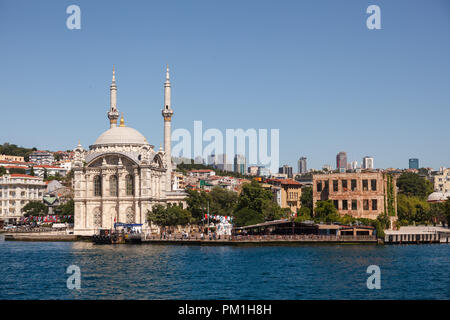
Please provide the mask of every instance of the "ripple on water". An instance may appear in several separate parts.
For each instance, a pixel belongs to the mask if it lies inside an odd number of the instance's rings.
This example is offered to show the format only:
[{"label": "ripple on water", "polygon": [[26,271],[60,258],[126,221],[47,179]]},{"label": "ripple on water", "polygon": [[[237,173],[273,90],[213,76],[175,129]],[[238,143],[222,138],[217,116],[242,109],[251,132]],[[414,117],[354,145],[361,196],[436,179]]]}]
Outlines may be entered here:
[{"label": "ripple on water", "polygon": [[[448,271],[450,245],[390,246],[341,246],[337,245],[284,247],[211,247],[189,246],[95,246],[89,243],[56,243],[0,242],[0,268],[3,272],[0,282],[0,299],[450,299],[450,278]],[[66,268],[73,263],[81,268],[81,290],[69,290],[66,285],[67,277]],[[367,290],[367,267],[373,264],[380,266],[382,290]]]}]

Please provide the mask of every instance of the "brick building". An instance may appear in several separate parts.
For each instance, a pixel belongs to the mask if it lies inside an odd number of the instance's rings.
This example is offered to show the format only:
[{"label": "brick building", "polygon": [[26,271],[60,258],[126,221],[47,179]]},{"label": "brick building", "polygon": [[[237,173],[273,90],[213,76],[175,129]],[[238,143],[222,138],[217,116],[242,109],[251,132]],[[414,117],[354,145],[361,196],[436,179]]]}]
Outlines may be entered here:
[{"label": "brick building", "polygon": [[397,201],[396,178],[381,172],[364,172],[362,173],[345,173],[323,174],[313,175],[313,196],[314,208],[316,202],[320,200],[332,200],[340,215],[348,214],[356,218],[364,218],[375,219],[381,214],[385,212],[391,216],[396,216]]}]

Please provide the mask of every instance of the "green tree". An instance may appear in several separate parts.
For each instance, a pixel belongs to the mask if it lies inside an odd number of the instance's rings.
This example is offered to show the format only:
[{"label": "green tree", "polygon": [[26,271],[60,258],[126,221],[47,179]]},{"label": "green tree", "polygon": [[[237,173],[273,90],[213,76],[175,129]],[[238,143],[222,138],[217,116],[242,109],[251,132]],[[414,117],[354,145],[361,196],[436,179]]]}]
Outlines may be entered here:
[{"label": "green tree", "polygon": [[273,196],[271,191],[263,188],[261,186],[257,181],[253,180],[250,184],[244,184],[242,188],[241,194],[239,196],[236,210],[240,210],[244,208],[248,208],[257,212],[260,213],[262,212],[265,200],[269,200],[273,201]]},{"label": "green tree", "polygon": [[277,203],[273,199],[273,195],[271,191],[262,187],[257,181],[253,180],[251,183],[243,185],[242,190],[238,198],[236,207],[236,211],[239,211],[243,209],[249,209],[255,212],[260,215],[260,219],[257,220],[267,221],[276,220],[287,216],[287,211],[279,207]]},{"label": "green tree", "polygon": [[182,206],[168,204],[166,207],[162,205],[158,204],[153,207],[151,211],[149,210],[147,214],[147,220],[159,226],[164,226],[164,227],[168,226],[185,225],[191,222],[192,217],[189,211],[180,207]]},{"label": "green tree", "polygon": [[261,214],[254,210],[249,208],[242,208],[236,212],[235,211],[233,223],[236,227],[240,227],[250,225],[256,224],[264,222],[264,218]]},{"label": "green tree", "polygon": [[199,191],[193,190],[186,190],[188,196],[186,200],[187,204],[187,208],[188,210],[196,221],[199,222],[203,219],[205,214],[207,213],[207,209],[208,201],[211,202],[211,196],[203,190]]},{"label": "green tree", "polygon": [[210,203],[210,213],[223,216],[231,216],[237,203],[238,196],[236,192],[230,191],[217,186],[211,190],[209,194],[211,202]]},{"label": "green tree", "polygon": [[311,212],[310,208],[302,206],[297,212],[297,216],[295,219],[296,222],[302,222],[308,220],[312,220],[311,213]]},{"label": "green tree", "polygon": [[261,212],[264,220],[267,221],[280,220],[278,219],[286,218],[290,217],[291,213],[290,209],[288,208],[282,208],[276,203],[271,199],[264,199],[261,204]]},{"label": "green tree", "polygon": [[331,222],[335,222],[339,221],[339,216],[338,212],[333,203],[332,200],[326,200],[322,201],[318,201],[316,202],[316,206],[314,210],[314,218],[316,221]]},{"label": "green tree", "polygon": [[302,209],[304,207],[311,209],[310,210],[311,213],[313,210],[313,192],[312,187],[309,186],[307,187],[302,188],[301,201],[301,205]]},{"label": "green tree", "polygon": [[408,196],[404,194],[399,194],[397,202],[397,208],[399,223],[400,225],[419,224],[426,224],[431,223],[432,217],[430,208],[430,204],[428,203],[420,197],[416,196]]},{"label": "green tree", "polygon": [[65,203],[58,206],[58,210],[61,214],[62,215],[74,215],[74,200],[72,198],[65,202]]},{"label": "green tree", "polygon": [[447,226],[450,226],[450,198],[449,196],[445,202],[441,204],[442,212],[443,216],[446,218],[447,222]]},{"label": "green tree", "polygon": [[48,207],[40,201],[29,201],[23,208],[24,215],[25,217],[32,216],[46,215],[48,212]]},{"label": "green tree", "polygon": [[410,172],[404,172],[397,180],[397,187],[399,188],[399,192],[407,196],[412,196],[419,197],[424,199],[433,192],[433,187],[431,182],[426,179],[419,176],[418,174]]},{"label": "green tree", "polygon": [[2,145],[0,145],[0,154],[4,154],[16,156],[23,156],[25,161],[28,161],[30,153],[37,150],[36,148],[28,149],[30,148],[19,147],[15,144],[5,143]]}]

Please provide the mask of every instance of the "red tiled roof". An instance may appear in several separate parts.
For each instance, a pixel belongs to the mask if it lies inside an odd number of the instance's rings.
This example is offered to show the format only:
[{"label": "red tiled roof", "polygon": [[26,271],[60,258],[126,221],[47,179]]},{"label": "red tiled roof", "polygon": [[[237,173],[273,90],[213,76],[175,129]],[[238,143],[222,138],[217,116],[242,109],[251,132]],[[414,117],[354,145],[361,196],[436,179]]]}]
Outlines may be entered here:
[{"label": "red tiled roof", "polygon": [[267,182],[272,182],[270,181],[277,182],[278,182],[283,185],[300,185],[302,184],[297,181],[292,179],[268,179]]},{"label": "red tiled roof", "polygon": [[25,174],[11,174],[11,177],[20,177],[27,178],[38,179],[42,179],[38,177]]},{"label": "red tiled roof", "polygon": [[207,169],[201,169],[197,170],[191,170],[190,172],[205,173],[209,172],[213,172],[215,170]]},{"label": "red tiled roof", "polygon": [[14,161],[12,161],[4,160],[0,160],[0,163],[9,164],[19,164],[28,165],[32,163],[28,162]]},{"label": "red tiled roof", "polygon": [[20,169],[24,170],[28,169],[27,167],[15,166],[4,166],[4,168],[9,169]]},{"label": "red tiled roof", "polygon": [[60,169],[64,169],[64,168],[56,166],[44,165],[37,165],[33,167],[38,168],[49,168]]},{"label": "red tiled roof", "polygon": [[289,184],[296,185],[300,185],[302,184],[297,181],[292,179],[282,179],[281,182],[281,184]]}]

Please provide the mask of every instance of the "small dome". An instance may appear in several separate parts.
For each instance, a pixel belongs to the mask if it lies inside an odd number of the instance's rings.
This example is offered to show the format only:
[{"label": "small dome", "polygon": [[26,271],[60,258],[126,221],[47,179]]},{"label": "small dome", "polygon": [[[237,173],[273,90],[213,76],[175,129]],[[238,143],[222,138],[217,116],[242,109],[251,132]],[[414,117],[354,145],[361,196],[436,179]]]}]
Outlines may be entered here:
[{"label": "small dome", "polygon": [[432,192],[428,197],[427,201],[430,202],[442,202],[446,201],[449,196],[450,198],[450,192]]},{"label": "small dome", "polygon": [[134,129],[129,127],[122,127],[118,126],[120,127],[115,127],[111,128],[100,135],[98,139],[96,140],[94,145],[101,145],[122,144],[145,145],[148,144],[147,140],[141,133]]}]

